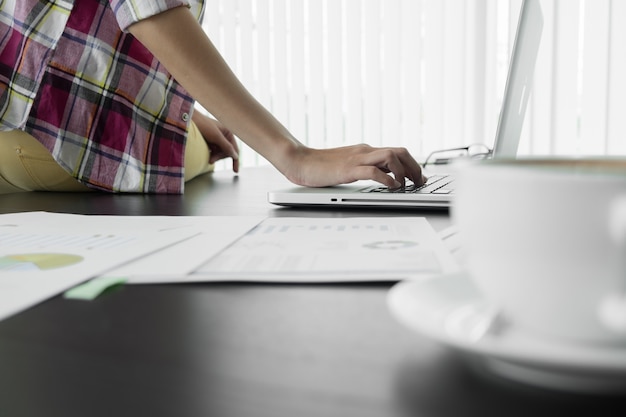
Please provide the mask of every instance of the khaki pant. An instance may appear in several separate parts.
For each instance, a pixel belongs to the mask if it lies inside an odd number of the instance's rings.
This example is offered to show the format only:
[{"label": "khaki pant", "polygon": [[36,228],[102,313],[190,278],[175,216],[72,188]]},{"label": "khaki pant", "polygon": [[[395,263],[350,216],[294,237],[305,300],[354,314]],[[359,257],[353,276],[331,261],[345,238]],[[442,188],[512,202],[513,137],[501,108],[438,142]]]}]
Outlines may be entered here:
[{"label": "khaki pant", "polygon": [[[92,190],[79,182],[56,163],[47,149],[33,137],[22,131],[17,130],[8,132],[0,132],[0,194],[31,191],[83,192]],[[191,122],[184,157],[185,171],[185,181],[212,170],[213,166],[208,163],[210,151],[195,124]]]}]

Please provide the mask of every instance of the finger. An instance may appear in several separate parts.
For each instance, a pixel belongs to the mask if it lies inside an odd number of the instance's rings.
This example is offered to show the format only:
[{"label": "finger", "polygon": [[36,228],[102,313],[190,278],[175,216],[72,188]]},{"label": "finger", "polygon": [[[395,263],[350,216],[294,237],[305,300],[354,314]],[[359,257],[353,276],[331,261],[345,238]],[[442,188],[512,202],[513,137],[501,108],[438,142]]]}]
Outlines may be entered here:
[{"label": "finger", "polygon": [[232,146],[235,151],[237,155],[237,157],[232,159],[234,160],[233,161],[232,168],[235,173],[239,173],[239,147],[236,139],[233,133],[228,130],[225,128],[223,128],[222,132],[226,138]]},{"label": "finger", "polygon": [[[406,148],[384,148],[386,151],[390,151],[398,160],[402,166],[402,169],[394,169],[393,163],[388,166],[379,166],[379,168],[385,172],[393,172],[396,179],[404,185],[404,177],[409,178],[415,184],[419,186],[423,185],[427,181],[427,177],[423,175],[422,168],[416,160],[411,155]],[[394,158],[389,158],[390,162]]]},{"label": "finger", "polygon": [[[214,164],[219,161],[226,158],[230,158],[230,156],[223,152],[218,148],[214,146],[210,146],[211,150],[209,161],[210,164]],[[232,158],[233,163],[232,168],[235,173],[239,172],[239,158]]]},{"label": "finger", "polygon": [[233,153],[221,153],[223,154],[220,159],[227,157],[232,157],[233,161],[232,168],[235,173],[239,173],[239,147],[236,139],[234,135],[230,131],[225,128],[221,128],[221,132],[224,137],[230,144],[234,150],[236,157],[233,157]]},{"label": "finger", "polygon": [[395,151],[400,161],[406,169],[406,176],[417,185],[421,185],[426,182],[427,178],[423,175],[422,168],[416,160],[411,155],[406,148],[396,148]]},{"label": "finger", "polygon": [[384,172],[380,169],[374,166],[359,166],[352,169],[353,180],[372,180],[380,183],[392,189],[401,187],[403,185],[392,176]]},{"label": "finger", "polygon": [[239,167],[239,147],[237,141],[235,137],[232,133],[228,132],[230,134],[226,135],[226,137],[229,142],[230,142],[235,152],[236,157],[233,158],[233,170],[238,173]]},{"label": "finger", "polygon": [[221,151],[220,149],[213,146],[210,146],[211,152],[209,159],[209,164],[213,164],[223,159],[228,157],[229,156],[222,152]]},{"label": "finger", "polygon": [[[408,178],[417,185],[422,185],[427,179],[422,173],[422,168],[411,155],[406,148],[382,148],[386,151],[389,152],[394,156],[386,156],[387,160],[390,161],[388,167],[379,167],[384,171],[389,172],[393,172],[396,179],[404,184],[404,177]],[[401,168],[395,165],[395,158],[399,161]],[[398,177],[400,175],[404,176],[402,178]]]},{"label": "finger", "polygon": [[236,142],[230,133],[231,132],[226,131],[226,136],[223,130],[220,129],[215,131],[211,138],[211,143],[209,144],[214,147],[219,148],[218,154],[222,154],[228,157],[235,159],[239,159],[238,148]]},{"label": "finger", "polygon": [[236,150],[238,157],[236,158],[232,158],[232,168],[233,172],[238,173],[239,171],[239,150],[236,139],[232,133],[228,132],[226,136],[226,137],[232,145],[235,150]]},{"label": "finger", "polygon": [[230,141],[224,137],[223,136],[223,141],[220,140],[220,144],[219,145],[221,149],[227,156],[232,158],[235,160],[239,159],[239,155],[238,148],[235,141]]},{"label": "finger", "polygon": [[368,153],[364,156],[362,165],[371,165],[377,167],[378,171],[388,176],[385,172],[391,172],[395,178],[395,181],[399,183],[399,186],[404,186],[407,173],[405,168],[394,149],[388,148],[381,148]]}]

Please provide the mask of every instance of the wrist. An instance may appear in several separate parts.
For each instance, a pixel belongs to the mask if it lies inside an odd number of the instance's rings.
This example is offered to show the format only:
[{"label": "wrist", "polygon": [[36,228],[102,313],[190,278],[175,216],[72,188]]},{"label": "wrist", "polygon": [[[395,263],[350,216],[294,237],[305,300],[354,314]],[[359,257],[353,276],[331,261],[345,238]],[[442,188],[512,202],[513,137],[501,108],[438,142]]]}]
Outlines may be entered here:
[{"label": "wrist", "polygon": [[290,181],[295,184],[300,185],[306,185],[306,177],[304,170],[311,155],[314,150],[294,139],[284,141],[281,145],[273,149],[277,152],[272,152],[272,158],[268,158],[272,165]]}]

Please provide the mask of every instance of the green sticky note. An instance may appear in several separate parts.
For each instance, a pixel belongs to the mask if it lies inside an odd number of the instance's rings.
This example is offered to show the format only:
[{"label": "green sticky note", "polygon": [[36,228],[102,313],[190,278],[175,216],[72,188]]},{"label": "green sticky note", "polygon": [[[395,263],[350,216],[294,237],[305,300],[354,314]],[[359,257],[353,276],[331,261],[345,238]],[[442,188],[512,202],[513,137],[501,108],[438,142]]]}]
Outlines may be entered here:
[{"label": "green sticky note", "polygon": [[69,299],[92,300],[96,298],[106,290],[111,287],[124,284],[128,279],[125,277],[116,277],[102,276],[104,277],[99,277],[77,286],[65,292],[64,297]]}]

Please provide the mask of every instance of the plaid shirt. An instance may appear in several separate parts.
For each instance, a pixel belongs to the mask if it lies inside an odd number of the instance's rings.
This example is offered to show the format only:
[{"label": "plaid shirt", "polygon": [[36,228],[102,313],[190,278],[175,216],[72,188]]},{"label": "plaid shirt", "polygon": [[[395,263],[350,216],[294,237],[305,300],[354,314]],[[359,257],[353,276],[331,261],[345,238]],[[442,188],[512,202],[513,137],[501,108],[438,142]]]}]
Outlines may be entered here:
[{"label": "plaid shirt", "polygon": [[93,188],[115,192],[182,193],[184,188],[184,148],[194,101],[145,47],[126,31],[131,24],[175,7],[188,6],[200,20],[204,4],[201,0],[0,0],[0,130],[24,130],[39,140],[52,154],[55,160],[79,181]]}]

